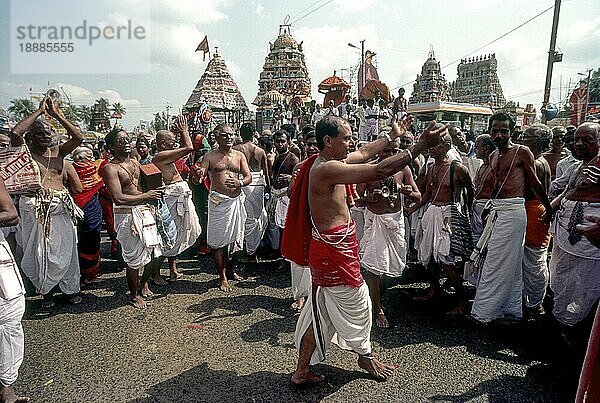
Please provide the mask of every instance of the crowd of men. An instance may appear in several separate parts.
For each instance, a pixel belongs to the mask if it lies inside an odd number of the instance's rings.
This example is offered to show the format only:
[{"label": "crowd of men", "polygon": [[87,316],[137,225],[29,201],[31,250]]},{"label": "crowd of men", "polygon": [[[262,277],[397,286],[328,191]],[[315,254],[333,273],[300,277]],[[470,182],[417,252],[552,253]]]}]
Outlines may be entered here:
[{"label": "crowd of men", "polygon": [[[117,127],[107,134],[101,150],[83,145],[80,130],[63,116],[56,100],[45,96],[38,109],[7,132],[12,147],[26,144],[41,177],[38,189],[10,197],[0,180],[0,223],[3,227],[0,299],[4,309],[0,387],[3,398],[12,402],[17,398],[12,389],[23,355],[23,333],[20,323],[24,310],[25,289],[20,270],[43,299],[43,308],[51,309],[56,304],[54,293],[60,289],[70,304],[82,303],[79,287],[101,281],[100,244],[103,224],[111,240],[111,254],[126,271],[130,304],[141,309],[152,295],[149,284],[164,285],[181,277],[176,258],[186,251],[214,255],[221,292],[229,292],[241,276],[235,271],[238,255],[245,254],[246,262],[284,257],[291,270],[292,307],[300,312],[295,334],[300,359],[291,380],[296,387],[321,382],[323,377],[310,371],[310,365],[324,360],[331,341],[358,354],[358,365],[380,380],[388,378],[394,369],[372,355],[370,339],[372,320],[382,329],[391,326],[382,302],[383,277],[400,277],[408,266],[426,273],[431,285],[424,293],[414,295],[414,301],[432,301],[449,292],[455,297],[447,315],[464,315],[481,324],[541,318],[551,298],[553,318],[569,328],[587,324],[600,297],[600,191],[600,125],[594,122],[566,128],[537,124],[516,135],[514,117],[500,112],[490,117],[488,132],[469,140],[460,128],[433,122],[421,133],[415,133],[412,120],[400,105],[383,118],[371,99],[367,104],[363,118],[349,121],[338,113],[323,114],[311,125],[282,124],[279,129],[259,134],[250,122],[242,124],[238,131],[227,123],[218,124],[210,133],[191,136],[185,116],[178,116],[168,130],[157,131],[154,145]],[[67,140],[56,143],[54,129],[44,116],[50,116],[67,131]],[[165,281],[160,271],[166,256],[170,272]],[[476,289],[472,305],[464,288]]]}]

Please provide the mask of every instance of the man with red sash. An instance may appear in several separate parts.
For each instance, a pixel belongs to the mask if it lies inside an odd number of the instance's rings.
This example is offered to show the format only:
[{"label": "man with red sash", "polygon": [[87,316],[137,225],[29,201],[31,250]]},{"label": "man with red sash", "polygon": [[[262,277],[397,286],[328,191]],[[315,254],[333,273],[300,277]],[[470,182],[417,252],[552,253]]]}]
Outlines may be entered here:
[{"label": "man with red sash", "polygon": [[311,298],[306,302],[297,324],[295,337],[299,355],[297,367],[291,379],[293,386],[303,386],[322,382],[324,377],[310,371],[310,365],[324,361],[326,350],[333,341],[341,347],[356,352],[359,356],[357,364],[379,380],[386,380],[392,373],[393,367],[384,364],[375,358],[371,350],[370,335],[372,320],[372,311],[368,288],[361,277],[355,223],[350,217],[348,201],[353,202],[352,184],[381,180],[403,169],[413,158],[430,145],[435,145],[440,141],[439,130],[432,131],[432,125],[425,131],[416,145],[405,151],[375,164],[367,164],[394,139],[406,131],[411,122],[408,118],[403,120],[400,125],[394,120],[390,134],[362,147],[356,152],[348,153],[352,135],[349,124],[343,119],[335,116],[326,116],[316,124],[316,136],[319,154],[311,157],[301,167],[290,194],[290,203],[282,243],[282,255],[300,265],[310,265],[313,285]]}]

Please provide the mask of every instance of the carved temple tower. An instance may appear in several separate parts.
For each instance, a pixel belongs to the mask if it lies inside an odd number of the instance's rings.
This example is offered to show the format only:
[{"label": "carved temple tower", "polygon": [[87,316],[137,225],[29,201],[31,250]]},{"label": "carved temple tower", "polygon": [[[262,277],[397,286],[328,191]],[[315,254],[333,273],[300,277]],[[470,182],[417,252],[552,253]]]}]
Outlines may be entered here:
[{"label": "carved temple tower", "polygon": [[427,60],[422,67],[421,74],[418,75],[413,86],[413,91],[409,100],[409,103],[419,103],[439,101],[447,101],[451,100],[448,90],[448,84],[444,75],[442,74],[440,64],[435,58],[433,48],[431,48]]},{"label": "carved temple tower", "polygon": [[503,107],[506,103],[497,73],[497,62],[495,54],[490,54],[466,59],[462,59],[457,68],[457,78],[455,82],[451,83],[450,90],[452,98],[455,102],[469,103],[479,105],[489,105],[491,108],[496,109]]}]

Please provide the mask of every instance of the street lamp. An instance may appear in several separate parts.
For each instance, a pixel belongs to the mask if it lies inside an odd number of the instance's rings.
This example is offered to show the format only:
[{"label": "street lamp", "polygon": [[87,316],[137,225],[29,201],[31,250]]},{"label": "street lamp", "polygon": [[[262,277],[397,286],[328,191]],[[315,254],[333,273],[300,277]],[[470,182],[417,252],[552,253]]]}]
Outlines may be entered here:
[{"label": "street lamp", "polygon": [[365,59],[364,44],[365,40],[361,40],[361,46],[360,48],[355,45],[351,43],[348,43],[348,46],[353,48],[358,49],[361,51],[361,76],[358,85],[358,91],[359,97],[363,86],[365,85],[366,78]]},{"label": "street lamp", "polygon": [[[586,100],[585,109],[584,122],[587,121],[588,117],[589,98],[590,94],[590,85],[591,75],[592,69],[588,69],[587,74],[586,93]],[[578,75],[585,76],[586,74],[584,73],[578,73]]]}]

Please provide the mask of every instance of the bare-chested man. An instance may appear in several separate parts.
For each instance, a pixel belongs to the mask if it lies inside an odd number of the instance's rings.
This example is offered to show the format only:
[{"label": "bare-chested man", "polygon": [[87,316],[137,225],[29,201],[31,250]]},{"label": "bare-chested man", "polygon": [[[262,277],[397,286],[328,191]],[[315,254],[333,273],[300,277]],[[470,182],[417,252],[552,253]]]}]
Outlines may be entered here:
[{"label": "bare-chested man", "polygon": [[[12,386],[17,379],[19,370],[23,360],[24,348],[24,335],[21,321],[25,312],[25,289],[15,260],[2,231],[0,233],[0,293],[0,402],[13,403],[21,403],[28,402],[30,398],[17,396]],[[1,178],[0,181],[0,227],[13,226],[17,224],[19,219],[15,206]]]},{"label": "bare-chested man", "polygon": [[550,286],[554,293],[554,303],[553,314],[561,322],[567,325],[574,325],[585,319],[600,296],[600,249],[579,232],[586,227],[586,217],[600,216],[600,126],[596,123],[584,123],[578,127],[575,133],[574,151],[582,160],[571,172],[568,185],[562,195],[552,202],[559,207],[551,229],[554,236],[552,254],[550,265]]},{"label": "bare-chested man", "polygon": [[[456,291],[459,304],[449,313],[454,314],[464,314],[466,309],[466,300],[463,287],[463,279],[461,274],[462,264],[451,251],[451,228],[450,223],[452,204],[461,205],[462,193],[466,193],[466,205],[470,209],[473,197],[473,188],[468,169],[458,161],[452,160],[448,153],[452,146],[450,134],[446,131],[442,136],[442,142],[428,149],[428,154],[435,161],[426,174],[426,180],[425,191],[420,202],[407,209],[407,214],[411,214],[424,206],[428,205],[421,219],[420,226],[417,230],[416,239],[419,261],[428,268],[431,276],[431,286],[424,296],[416,298],[419,300],[430,300],[439,296],[440,289],[439,278],[440,266],[447,275]],[[441,128],[439,124],[435,128]]]},{"label": "bare-chested man", "polygon": [[251,183],[252,178],[244,153],[233,149],[235,134],[233,128],[227,124],[220,124],[215,129],[218,148],[206,154],[202,160],[199,175],[202,179],[207,173],[210,179],[209,210],[207,237],[208,245],[215,250],[215,260],[220,281],[219,290],[227,292],[231,291],[231,286],[228,280],[227,275],[236,280],[240,280],[229,260],[229,252],[235,252],[243,249],[246,214],[244,203],[245,197],[241,189]]},{"label": "bare-chested man", "polygon": [[[165,194],[164,203],[166,203],[177,230],[177,235],[171,245],[163,245],[163,255],[168,258],[170,274],[169,281],[174,282],[183,275],[177,271],[176,262],[176,257],[195,243],[202,229],[199,222],[192,199],[192,192],[187,183],[181,176],[176,167],[175,163],[188,155],[194,150],[189,134],[186,118],[180,115],[175,118],[171,131],[165,130],[158,131],[156,137],[157,148],[158,152],[154,155],[152,162],[158,167],[161,172],[163,181],[165,185]],[[163,280],[158,272],[157,279],[161,284]]]},{"label": "bare-chested man", "polygon": [[273,165],[272,191],[271,193],[272,197],[269,212],[269,235],[272,239],[272,243],[273,249],[277,249],[274,245],[279,246],[279,241],[280,231],[285,227],[285,220],[289,203],[289,198],[287,194],[288,187],[292,179],[292,175],[295,167],[299,161],[298,157],[289,150],[289,133],[283,130],[273,132],[273,140],[275,149],[277,153]]},{"label": "bare-chested man", "polygon": [[252,124],[246,122],[240,126],[240,133],[243,143],[233,148],[242,152],[246,158],[252,177],[252,182],[247,186],[242,189],[245,195],[245,207],[247,215],[245,226],[245,243],[247,255],[251,256],[255,254],[260,244],[268,223],[265,207],[265,192],[270,198],[270,179],[268,175],[269,170],[266,153],[263,149],[255,145],[253,141],[255,130]]},{"label": "bare-chested man", "polygon": [[[143,297],[152,295],[147,285],[149,278],[159,272],[163,260],[162,251],[162,243],[157,230],[154,209],[149,203],[154,203],[163,197],[163,190],[151,190],[147,192],[142,192],[139,186],[140,172],[140,163],[130,156],[132,149],[131,141],[126,131],[117,128],[106,135],[105,141],[114,158],[103,168],[103,175],[105,183],[114,203],[115,228],[117,233],[117,237],[122,249],[122,257],[127,267],[126,274],[130,296],[130,303],[137,308],[146,308],[146,303]],[[144,272],[140,283],[139,279],[139,271],[143,268]]]},{"label": "bare-chested man", "polygon": [[[37,110],[17,124],[10,133],[12,146],[24,145],[23,133],[29,131],[31,142],[29,146],[32,156],[39,169],[41,177],[41,188],[34,195],[22,195],[19,201],[21,221],[17,231],[17,243],[23,250],[22,268],[25,274],[32,282],[37,290],[44,298],[43,307],[49,308],[54,306],[53,289],[57,284],[71,303],[79,303],[83,300],[80,295],[80,271],[77,250],[76,219],[83,216],[81,209],[77,208],[70,194],[63,184],[64,157],[71,153],[83,140],[80,130],[64,117],[56,99],[44,96]],[[59,145],[52,146],[55,133],[51,125],[41,117],[46,113],[57,120],[67,131],[70,139]]]},{"label": "bare-chested man", "polygon": [[[542,303],[544,299],[549,277],[547,262],[547,251],[550,240],[549,223],[544,222],[545,209],[538,198],[527,188],[525,194],[525,205],[527,217],[527,224],[523,260],[523,300],[525,304],[524,310],[528,318],[533,319],[544,313]],[[537,177],[541,182],[546,193],[548,193],[551,180],[551,169],[548,162],[542,154],[549,146],[552,136],[552,132],[547,126],[540,124],[534,124],[525,130],[522,137],[522,143],[528,147],[534,156],[535,171]]]},{"label": "bare-chested man", "polygon": [[523,250],[527,217],[525,210],[525,190],[530,189],[546,209],[546,214],[551,215],[552,209],[543,186],[538,179],[535,172],[534,157],[527,147],[513,144],[511,139],[516,123],[510,115],[503,113],[496,113],[489,118],[489,132],[498,148],[490,155],[491,173],[494,179],[494,189],[491,200],[488,204],[491,210],[487,218],[486,227],[471,257],[479,269],[480,277],[472,310],[473,319],[486,323],[496,320],[520,320],[522,316],[522,295],[523,285],[522,270]]},{"label": "bare-chested man", "polygon": [[371,349],[370,336],[372,313],[368,288],[361,277],[355,223],[350,217],[348,199],[351,184],[381,180],[401,170],[418,154],[429,145],[439,142],[439,131],[425,130],[418,144],[409,150],[386,159],[376,164],[367,164],[392,140],[402,133],[410,122],[405,120],[400,128],[394,121],[389,136],[363,146],[356,152],[349,154],[349,144],[352,134],[349,124],[339,117],[328,116],[319,121],[316,128],[317,142],[320,152],[302,165],[291,194],[292,204],[284,237],[283,254],[298,264],[310,263],[313,285],[313,291],[301,313],[295,332],[296,346],[299,350],[299,361],[291,380],[296,387],[321,382],[325,378],[310,371],[310,365],[324,360],[326,351],[334,337],[339,345],[358,354],[358,365],[379,380],[385,380],[392,374],[393,368],[382,363],[373,356]]},{"label": "bare-chested man", "polygon": [[[414,180],[410,167],[406,166],[394,175],[387,178],[358,185],[357,192],[361,197],[357,203],[365,206],[364,217],[364,233],[360,242],[361,258],[361,266],[367,270],[366,280],[374,308],[376,325],[381,328],[389,328],[389,322],[384,312],[381,299],[382,289],[382,277],[400,277],[406,264],[407,246],[405,235],[403,208],[404,196],[415,202],[420,202],[421,195]],[[378,156],[378,163],[400,152],[398,139],[394,139]]]}]

